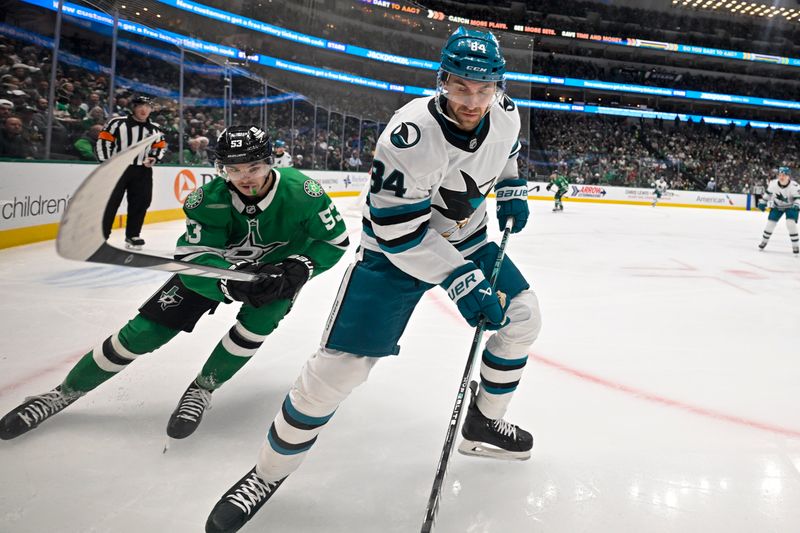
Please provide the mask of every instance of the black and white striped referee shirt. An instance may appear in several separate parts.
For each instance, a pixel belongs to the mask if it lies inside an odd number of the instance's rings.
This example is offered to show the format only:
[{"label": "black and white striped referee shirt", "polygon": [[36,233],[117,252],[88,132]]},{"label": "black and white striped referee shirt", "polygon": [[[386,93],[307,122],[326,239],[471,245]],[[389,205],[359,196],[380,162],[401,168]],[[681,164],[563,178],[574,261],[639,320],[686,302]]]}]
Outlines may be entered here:
[{"label": "black and white striped referee shirt", "polygon": [[[146,122],[139,122],[135,120],[133,115],[111,118],[100,133],[96,142],[96,153],[99,161],[102,162],[108,159],[118,152],[154,133],[161,133],[161,129],[148,118]],[[163,158],[166,150],[166,143],[162,133],[158,140],[136,157],[132,165],[142,166],[148,156],[155,158],[157,162]]]}]

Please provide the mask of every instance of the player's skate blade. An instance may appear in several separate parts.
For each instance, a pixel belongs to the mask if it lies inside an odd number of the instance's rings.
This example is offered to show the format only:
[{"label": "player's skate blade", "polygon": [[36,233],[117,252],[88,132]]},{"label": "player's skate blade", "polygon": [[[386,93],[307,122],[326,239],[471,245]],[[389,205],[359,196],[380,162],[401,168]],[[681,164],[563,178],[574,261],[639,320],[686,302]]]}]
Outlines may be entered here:
[{"label": "player's skate blade", "polygon": [[504,460],[528,460],[531,456],[531,451],[510,451],[495,447],[482,442],[466,440],[462,440],[458,448],[459,453],[470,456]]},{"label": "player's skate blade", "polygon": [[530,458],[533,442],[533,436],[528,432],[502,419],[490,419],[483,415],[477,405],[478,383],[473,380],[469,386],[471,397],[463,425],[461,429],[462,443],[458,446],[461,454],[500,459],[525,460]]}]

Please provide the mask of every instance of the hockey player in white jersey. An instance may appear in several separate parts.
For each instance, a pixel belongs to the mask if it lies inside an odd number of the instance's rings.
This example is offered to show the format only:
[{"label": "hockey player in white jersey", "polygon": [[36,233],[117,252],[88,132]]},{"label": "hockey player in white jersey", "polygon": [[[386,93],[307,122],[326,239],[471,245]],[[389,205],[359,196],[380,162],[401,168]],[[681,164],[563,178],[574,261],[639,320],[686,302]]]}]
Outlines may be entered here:
[{"label": "hockey player in white jersey", "polygon": [[663,195],[668,189],[668,185],[663,177],[659,177],[654,184],[654,199],[652,205],[654,208]]},{"label": "hockey player in white jersey", "polygon": [[765,195],[758,203],[758,208],[763,212],[769,207],[768,221],[763,233],[762,240],[758,246],[761,251],[766,247],[777,223],[781,217],[786,216],[786,225],[789,232],[793,253],[797,256],[800,252],[800,241],[797,224],[800,211],[800,184],[791,178],[791,168],[783,166],[778,169],[778,178],[770,181],[767,187]]},{"label": "hockey player in white jersey", "polygon": [[461,453],[527,460],[534,442],[530,433],[502,419],[526,365],[528,348],[538,336],[542,321],[536,296],[511,259],[505,257],[493,292],[487,280],[500,247],[487,239],[487,195],[494,189],[497,193],[497,217],[501,228],[513,219],[512,234],[523,230],[528,219],[527,182],[519,178],[516,161],[519,150],[520,115],[513,101],[504,94],[505,61],[493,34],[460,28],[450,36],[443,50],[436,96],[415,99],[396,112],[378,141],[371,173],[371,188],[364,210],[362,238],[356,260],[345,273],[318,351],[308,360],[271,425],[255,466],[218,501],[206,523],[206,532],[234,532],[249,520],[292,472],[297,469],[341,402],[363,381],[380,358],[400,353],[398,342],[422,294],[438,285],[445,289],[467,322],[474,327],[484,317],[493,333],[482,352],[480,389],[469,405],[462,431]]},{"label": "hockey player in white jersey", "polygon": [[274,142],[273,167],[276,168],[284,168],[293,166],[292,155],[286,152],[285,143],[283,140],[278,139]]}]

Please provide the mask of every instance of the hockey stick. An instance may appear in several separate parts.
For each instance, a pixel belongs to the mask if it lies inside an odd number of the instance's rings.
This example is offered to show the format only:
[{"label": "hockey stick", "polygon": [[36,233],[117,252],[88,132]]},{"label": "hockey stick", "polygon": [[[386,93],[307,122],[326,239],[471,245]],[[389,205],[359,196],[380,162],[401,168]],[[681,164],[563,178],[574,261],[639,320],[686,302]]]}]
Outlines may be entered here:
[{"label": "hockey stick", "polygon": [[[424,521],[420,533],[431,533],[438,510],[443,485],[449,460],[452,453],[457,432],[459,427],[463,403],[470,380],[475,357],[482,340],[486,319],[482,318],[476,328],[471,347],[458,392],[438,464],[427,506]],[[501,265],[505,255],[505,250],[511,230],[511,219],[508,219],[503,234],[497,257],[490,278],[491,289],[494,291]]]},{"label": "hockey stick", "polygon": [[159,135],[151,135],[102,163],[85,179],[69,202],[61,221],[56,241],[56,248],[59,255],[67,259],[139,268],[146,268],[202,277],[235,279],[241,281],[251,281],[256,279],[256,275],[244,272],[216,268],[149,254],[117,248],[108,244],[103,234],[102,223],[104,212],[114,188],[127,168],[139,154],[157,139]]}]

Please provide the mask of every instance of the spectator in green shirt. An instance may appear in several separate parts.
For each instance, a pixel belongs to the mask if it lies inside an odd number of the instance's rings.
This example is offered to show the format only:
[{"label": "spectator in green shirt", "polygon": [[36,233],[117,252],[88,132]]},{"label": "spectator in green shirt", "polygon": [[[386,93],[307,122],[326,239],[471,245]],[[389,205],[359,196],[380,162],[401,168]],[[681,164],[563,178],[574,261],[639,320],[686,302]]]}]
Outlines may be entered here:
[{"label": "spectator in green shirt", "polygon": [[103,124],[96,124],[91,126],[82,136],[75,141],[73,145],[80,159],[84,161],[96,161],[96,156],[94,150],[99,133],[103,130]]},{"label": "spectator in green shirt", "polygon": [[188,148],[184,150],[184,164],[192,166],[205,166],[210,165],[207,149],[209,142],[208,138],[201,136],[188,139]]}]

